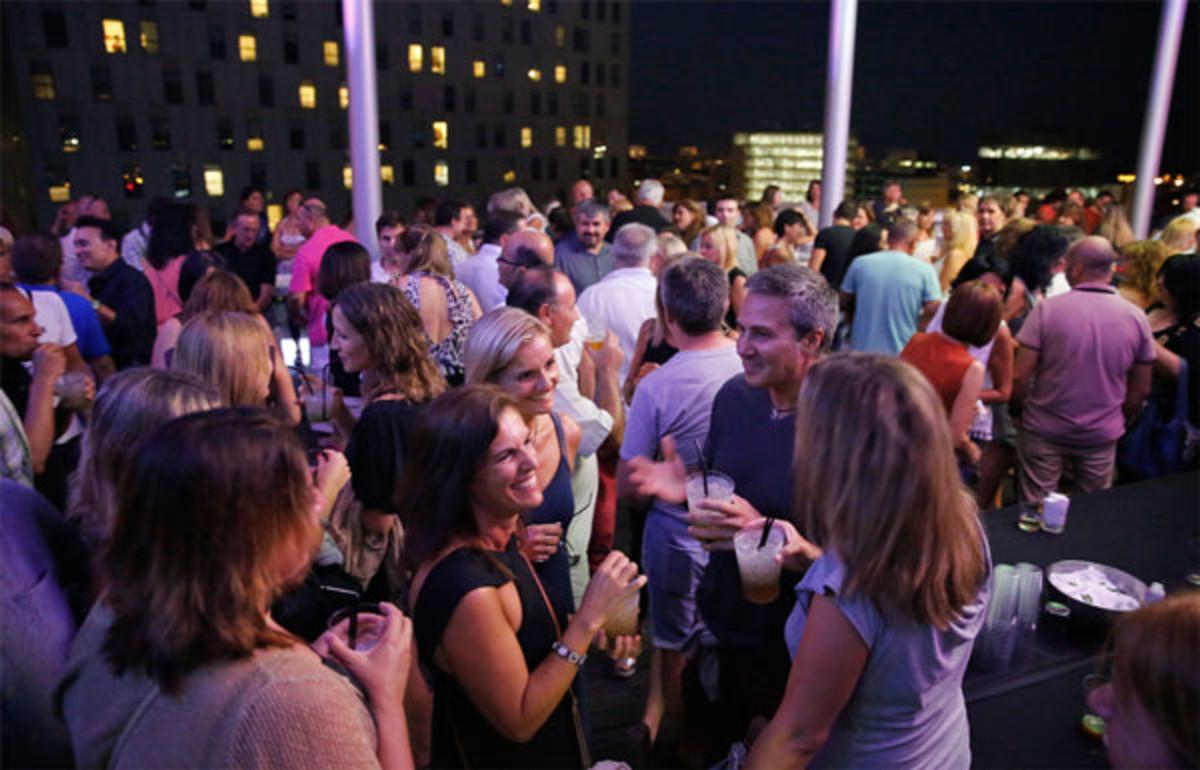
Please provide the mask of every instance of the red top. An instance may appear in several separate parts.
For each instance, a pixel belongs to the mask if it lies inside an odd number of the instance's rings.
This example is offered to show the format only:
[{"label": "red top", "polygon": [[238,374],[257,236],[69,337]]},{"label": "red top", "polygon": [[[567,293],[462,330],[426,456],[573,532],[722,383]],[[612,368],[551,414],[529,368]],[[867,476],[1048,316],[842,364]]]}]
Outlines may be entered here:
[{"label": "red top", "polygon": [[916,333],[900,354],[900,359],[912,365],[922,373],[942,399],[947,415],[951,413],[954,402],[961,388],[967,370],[974,361],[966,345],[955,341],[940,333]]}]

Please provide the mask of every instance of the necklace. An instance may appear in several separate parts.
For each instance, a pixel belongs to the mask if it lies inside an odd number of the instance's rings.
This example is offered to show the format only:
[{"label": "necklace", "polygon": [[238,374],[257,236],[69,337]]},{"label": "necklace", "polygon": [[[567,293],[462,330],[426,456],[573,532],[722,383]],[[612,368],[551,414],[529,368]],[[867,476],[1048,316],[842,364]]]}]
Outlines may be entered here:
[{"label": "necklace", "polygon": [[770,410],[770,419],[774,421],[785,419],[795,413],[796,408],[794,407],[783,409],[772,406]]}]

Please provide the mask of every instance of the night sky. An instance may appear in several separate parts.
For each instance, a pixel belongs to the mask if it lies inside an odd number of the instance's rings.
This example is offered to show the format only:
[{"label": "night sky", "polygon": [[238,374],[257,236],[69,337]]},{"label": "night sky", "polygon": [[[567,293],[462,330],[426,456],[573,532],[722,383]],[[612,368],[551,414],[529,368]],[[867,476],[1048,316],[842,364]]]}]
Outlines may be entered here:
[{"label": "night sky", "polygon": [[[1134,171],[1162,4],[1155,2],[904,3],[859,1],[851,131],[875,158],[890,148],[913,148],[936,160],[970,164],[982,142],[1039,131],[1099,149],[1112,171]],[[633,0],[630,114],[631,142],[647,144],[652,152],[672,154],[679,145],[692,144],[717,152],[727,150],[733,130],[821,130],[829,8],[828,2],[677,2]],[[1200,123],[1197,118],[1200,87],[1200,3],[1190,2],[1178,64],[1162,170],[1187,172],[1200,168]]]}]

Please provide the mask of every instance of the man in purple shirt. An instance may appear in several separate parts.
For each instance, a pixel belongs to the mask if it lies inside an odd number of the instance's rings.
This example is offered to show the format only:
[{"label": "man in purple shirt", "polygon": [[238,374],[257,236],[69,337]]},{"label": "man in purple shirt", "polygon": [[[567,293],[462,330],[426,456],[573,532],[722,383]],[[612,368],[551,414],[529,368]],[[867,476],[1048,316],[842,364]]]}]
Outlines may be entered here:
[{"label": "man in purple shirt", "polygon": [[1025,407],[1018,437],[1021,501],[1034,504],[1056,489],[1065,463],[1073,463],[1077,486],[1084,492],[1104,489],[1111,485],[1117,441],[1125,431],[1125,422],[1135,416],[1149,392],[1155,348],[1144,312],[1118,295],[1111,284],[1117,254],[1105,238],[1088,237],[1076,242],[1065,254],[1067,278],[1072,288],[1068,293],[1044,300],[1034,307],[1017,337],[1021,347],[1016,358],[1012,404]]}]

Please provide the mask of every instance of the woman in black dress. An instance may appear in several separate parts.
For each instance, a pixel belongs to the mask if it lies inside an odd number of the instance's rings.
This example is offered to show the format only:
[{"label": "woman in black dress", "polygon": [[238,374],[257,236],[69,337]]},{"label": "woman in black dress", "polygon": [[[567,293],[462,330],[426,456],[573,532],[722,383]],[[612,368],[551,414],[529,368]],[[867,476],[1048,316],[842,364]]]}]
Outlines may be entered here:
[{"label": "woman in black dress", "polygon": [[[637,565],[614,550],[594,573],[577,612],[564,624],[565,607],[554,605],[517,543],[521,517],[543,502],[530,430],[514,399],[493,385],[469,385],[446,393],[425,408],[414,436],[414,449],[401,492],[405,500],[408,554],[420,565],[412,586],[415,626],[422,663],[432,674],[434,697],[432,767],[586,767],[590,765],[571,686],[593,639],[599,637],[608,615],[630,599],[646,581],[637,575]],[[640,637],[617,637],[610,653],[619,658],[638,654]]]}]

